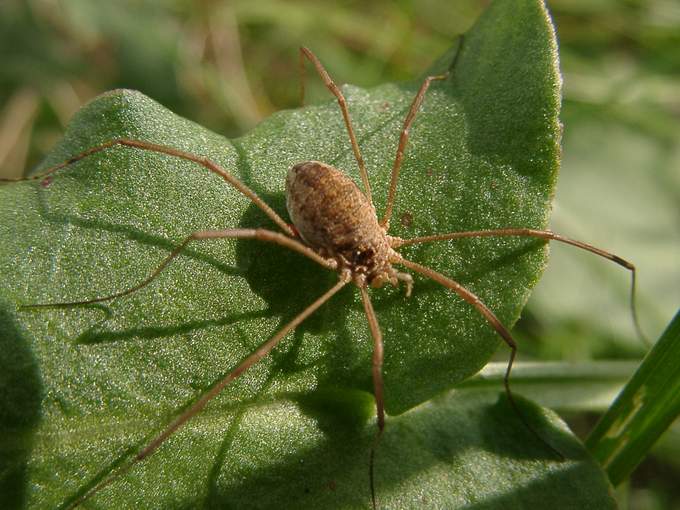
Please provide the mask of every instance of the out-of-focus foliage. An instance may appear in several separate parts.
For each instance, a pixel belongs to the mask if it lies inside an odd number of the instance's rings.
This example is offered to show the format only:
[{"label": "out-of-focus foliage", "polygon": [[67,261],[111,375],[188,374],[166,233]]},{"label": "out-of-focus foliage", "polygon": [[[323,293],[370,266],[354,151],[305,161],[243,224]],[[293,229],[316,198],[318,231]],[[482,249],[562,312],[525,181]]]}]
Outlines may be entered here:
[{"label": "out-of-focus foliage", "polygon": [[[339,5],[322,2],[257,1],[206,2],[121,0],[117,2],[5,0],[0,7],[0,175],[15,175],[36,164],[59,138],[67,121],[81,105],[99,93],[117,87],[137,88],[176,112],[227,136],[242,133],[273,111],[299,104],[297,48],[301,43],[314,49],[338,81],[365,86],[417,76],[451,44],[451,34],[465,32],[484,8],[486,1],[348,2]],[[559,0],[548,2],[557,27],[564,80],[563,161],[552,224],[555,230],[611,250],[635,262],[640,271],[640,316],[650,338],[656,338],[680,303],[680,83],[680,6],[673,0]],[[549,267],[520,323],[521,354],[560,359],[639,358],[645,349],[635,337],[627,311],[628,274],[616,267],[566,247],[554,247]],[[672,428],[659,452],[666,462],[645,464],[633,480],[629,500],[632,508],[671,508],[679,470],[680,432]],[[328,96],[316,77],[307,81],[311,99]]]},{"label": "out-of-focus foliage", "polygon": [[[484,7],[473,2],[452,6],[433,2],[396,6],[389,2],[352,2],[331,6],[323,2],[248,1],[195,3],[178,0],[167,2],[122,0],[117,2],[10,0],[0,3],[0,101],[5,107],[2,124],[11,121],[14,133],[1,133],[0,164],[5,174],[35,164],[55,142],[69,118],[84,103],[102,91],[118,87],[137,88],[174,111],[226,135],[240,134],[277,109],[299,106],[298,46],[307,45],[322,57],[339,80],[365,86],[416,76],[451,45],[451,36],[469,28]],[[316,79],[309,82],[313,97],[319,97],[322,88]],[[2,151],[3,146],[13,147],[13,157],[9,159]],[[28,161],[23,156],[30,145]]]}]

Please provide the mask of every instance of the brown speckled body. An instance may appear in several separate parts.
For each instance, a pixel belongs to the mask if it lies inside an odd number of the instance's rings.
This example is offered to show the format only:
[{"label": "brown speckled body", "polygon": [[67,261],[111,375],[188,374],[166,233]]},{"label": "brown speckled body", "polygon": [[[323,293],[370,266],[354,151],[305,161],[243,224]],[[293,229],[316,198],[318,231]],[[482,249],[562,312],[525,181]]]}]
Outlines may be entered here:
[{"label": "brown speckled body", "polygon": [[309,161],[295,165],[289,170],[286,181],[286,194],[287,208],[292,221],[303,240],[323,257],[333,258],[338,261],[339,270],[350,270],[356,284],[365,282],[373,286],[380,286],[387,282],[396,284],[397,275],[390,262],[394,254],[389,237],[379,223],[374,209],[366,197],[352,180],[342,172],[326,164],[316,161]]}]

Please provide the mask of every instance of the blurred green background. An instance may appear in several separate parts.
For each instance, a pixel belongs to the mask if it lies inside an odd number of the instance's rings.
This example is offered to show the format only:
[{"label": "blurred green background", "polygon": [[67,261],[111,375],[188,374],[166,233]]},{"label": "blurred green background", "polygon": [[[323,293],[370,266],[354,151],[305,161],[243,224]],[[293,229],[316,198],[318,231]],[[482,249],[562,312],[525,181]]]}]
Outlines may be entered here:
[{"label": "blurred green background", "polygon": [[[136,88],[182,115],[227,136],[241,135],[273,111],[299,106],[298,46],[305,45],[313,49],[337,81],[369,87],[386,81],[415,79],[471,25],[488,2],[435,0],[387,2],[253,1],[167,1],[2,0],[0,9],[0,176],[18,176],[38,163],[60,136],[69,119],[80,106],[102,92],[118,87]],[[613,251],[639,267],[640,321],[651,339],[657,338],[680,304],[680,1],[555,0],[548,3],[557,27],[564,80],[563,161],[552,224],[554,230]],[[639,359],[647,349],[634,334],[627,305],[629,277],[622,269],[569,247],[554,246],[549,266],[518,326],[521,358],[577,361],[587,359]],[[667,433],[654,457],[641,466],[628,486],[619,491],[623,507],[639,509],[680,509],[680,428],[676,426]],[[318,78],[308,79],[308,93],[312,100],[330,97]],[[595,415],[580,415],[571,422],[587,431]]]}]

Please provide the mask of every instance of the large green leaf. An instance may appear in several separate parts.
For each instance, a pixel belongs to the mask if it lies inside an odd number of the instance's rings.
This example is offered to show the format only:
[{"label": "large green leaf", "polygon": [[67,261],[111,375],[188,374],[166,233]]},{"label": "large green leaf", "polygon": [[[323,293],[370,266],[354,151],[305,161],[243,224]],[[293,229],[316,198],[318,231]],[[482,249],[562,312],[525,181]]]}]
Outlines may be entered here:
[{"label": "large green leaf", "polygon": [[[0,300],[3,349],[0,360],[7,375],[2,391],[3,427],[14,500],[34,506],[56,506],[108,475],[128,452],[139,447],[184,407],[335,282],[336,275],[281,247],[249,241],[214,241],[193,245],[151,285],[128,297],[107,304],[73,309],[19,310],[16,305],[90,298],[124,289],[142,280],[186,235],[194,230],[273,225],[248,200],[200,167],[175,158],[129,148],[116,148],[94,155],[55,175],[50,184],[26,183],[0,188]],[[546,225],[558,160],[560,83],[553,30],[543,5],[532,0],[496,1],[466,37],[432,71],[451,68],[450,78],[433,86],[411,132],[391,233],[402,237],[494,227]],[[108,499],[113,507],[130,506],[131,499],[160,507],[192,507],[215,493],[225,505],[234,491],[248,494],[256,483],[245,474],[234,477],[230,460],[238,452],[240,467],[256,477],[273,466],[278,480],[304,476],[312,486],[327,476],[315,462],[295,464],[324,454],[332,464],[354,436],[334,437],[332,421],[362,423],[371,416],[371,341],[356,290],[348,287],[310,318],[270,355],[228,388],[198,419],[111,491],[129,500]],[[80,112],[43,166],[57,163],[95,144],[122,136],[151,141],[205,156],[237,175],[285,217],[283,185],[286,169],[300,160],[319,159],[345,170],[357,180],[357,170],[336,102],[276,114],[245,137],[229,141],[175,115],[137,92],[115,91],[95,100]],[[371,292],[385,337],[385,387],[387,412],[398,415],[475,373],[498,347],[498,337],[476,310],[434,283],[417,278],[412,298],[406,299],[401,289],[383,289]],[[405,256],[454,277],[471,289],[509,326],[515,321],[544,264],[546,252],[541,241],[517,239],[480,239],[404,248]],[[372,90],[344,88],[372,182],[378,211],[382,211],[400,127],[419,82],[402,85],[388,84]],[[549,474],[555,462],[534,460],[537,440],[529,439],[528,449],[509,458],[500,451],[498,469],[508,469],[502,459],[540,465]],[[276,440],[280,420],[288,427],[321,416],[312,433]],[[419,462],[416,451],[399,457],[409,470]],[[365,433],[355,446],[365,455],[368,444]],[[389,476],[390,467],[378,465],[378,477]],[[287,413],[291,399],[306,405]],[[398,500],[400,483],[386,488]],[[352,463],[362,474],[366,484],[366,464]],[[258,414],[253,422],[241,418],[245,411]],[[336,506],[352,505],[352,499],[337,499]],[[478,489],[456,485],[461,495]],[[495,493],[480,489],[479,502]],[[231,477],[222,486],[221,469]],[[327,466],[334,473],[346,464]]]}]

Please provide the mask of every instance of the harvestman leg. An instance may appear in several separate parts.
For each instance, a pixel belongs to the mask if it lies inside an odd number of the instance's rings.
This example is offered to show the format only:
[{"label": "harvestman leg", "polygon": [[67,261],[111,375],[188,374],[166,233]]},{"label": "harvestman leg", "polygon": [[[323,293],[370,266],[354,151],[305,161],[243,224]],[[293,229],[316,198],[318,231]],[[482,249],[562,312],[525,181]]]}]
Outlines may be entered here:
[{"label": "harvestman leg", "polygon": [[112,474],[103,479],[70,504],[69,509],[74,508],[88,499],[126,473],[135,465],[149,456],[170,436],[206,406],[208,402],[218,395],[228,385],[255,364],[270,353],[273,348],[288,334],[326,302],[350,281],[349,274],[343,273],[335,285],[311,304],[267,341],[247,357],[233,370],[204,393],[200,398],[178,417],[173,420],[170,424],[131,459]]},{"label": "harvestman leg", "polygon": [[331,93],[335,95],[341,110],[343,117],[350,139],[355,158],[359,167],[360,173],[366,196],[370,204],[373,204],[370,184],[368,175],[363,158],[360,151],[352,125],[346,101],[342,93],[316,56],[307,47],[300,47],[301,96],[301,100],[304,101],[304,77],[305,71],[304,60],[305,56],[313,64],[324,83]]},{"label": "harvestman leg", "polygon": [[[194,241],[224,238],[239,238],[254,239],[277,244],[297,252],[332,270],[337,270],[337,262],[332,259],[325,259],[308,247],[292,238],[295,234],[291,228],[265,203],[249,188],[222,168],[209,160],[195,155],[153,143],[126,139],[116,139],[89,149],[35,176],[16,179],[1,179],[5,181],[35,180],[43,178],[73,163],[91,155],[117,145],[166,154],[195,162],[222,177],[239,191],[249,198],[279,226],[288,235],[263,229],[234,229],[198,231],[189,236],[166,257],[150,276],[137,285],[120,292],[107,296],[83,301],[26,305],[22,308],[49,307],[65,307],[83,305],[107,301],[130,294],[144,287],[153,281],[189,243]],[[174,420],[129,462],[88,490],[70,504],[69,508],[74,508],[88,499],[150,455],[172,434],[199,412],[231,382],[268,354],[285,336],[319,308],[351,280],[347,273],[342,273],[339,282],[311,304],[267,341],[245,359],[231,372],[202,395],[193,405]]]},{"label": "harvestman leg", "polygon": [[403,125],[391,175],[391,179],[386,207],[383,219],[380,223],[386,230],[389,230],[389,225],[393,210],[393,205],[396,194],[396,188],[403,158],[410,132],[410,128],[424,99],[426,93],[429,88],[432,81],[445,79],[449,74],[428,76],[422,84],[411,105]]},{"label": "harvestman leg", "polygon": [[0,178],[1,182],[11,182],[44,179],[53,173],[87,157],[117,145],[164,154],[197,163],[221,177],[232,186],[248,198],[282,229],[288,236],[295,237],[295,233],[288,224],[251,189],[220,166],[208,159],[180,150],[149,142],[122,138],[109,141],[86,150],[79,154],[34,176],[19,178]]},{"label": "harvestman leg", "polygon": [[510,357],[503,380],[506,393],[509,401],[515,412],[525,426],[538,440],[549,448],[559,459],[563,460],[565,456],[549,443],[530,425],[517,405],[510,387],[509,380],[510,375],[517,351],[517,344],[508,330],[490,309],[483,303],[479,297],[457,282],[429,268],[403,258],[399,257],[395,262],[423,275],[453,291],[464,300],[476,308],[507,344],[511,352]]},{"label": "harvestman leg", "polygon": [[639,323],[635,298],[636,292],[636,267],[630,262],[612,253],[583,242],[566,237],[551,231],[526,228],[507,228],[501,229],[459,232],[426,236],[402,240],[395,240],[393,248],[442,240],[453,240],[463,238],[486,237],[514,236],[521,237],[531,237],[562,242],[590,252],[618,264],[631,272],[630,308],[633,322],[637,335],[646,344],[650,344]]},{"label": "harvestman leg", "polygon": [[262,229],[227,229],[225,230],[210,230],[194,232],[189,236],[168,255],[147,278],[138,284],[119,292],[106,296],[80,301],[22,305],[22,308],[40,308],[69,307],[104,302],[130,294],[139,290],[151,283],[184,249],[189,243],[202,240],[232,238],[241,239],[256,239],[261,241],[275,243],[306,256],[326,268],[333,270],[337,269],[337,262],[333,259],[325,259],[308,247],[297,241],[280,233]]},{"label": "harvestman leg", "polygon": [[[560,458],[564,458],[562,454],[546,441],[528,422],[517,406],[510,387],[510,376],[517,352],[517,344],[508,330],[488,307],[473,293],[455,281],[431,269],[400,257],[393,261],[402,265],[431,279],[452,290],[478,310],[501,337],[511,350],[510,358],[503,379],[505,391],[514,410],[527,429]],[[509,236],[534,237],[549,240],[554,240],[575,246],[612,261],[631,271],[632,278],[631,291],[631,308],[633,319],[638,335],[646,341],[638,322],[635,304],[635,290],[636,280],[635,265],[611,253],[588,244],[568,238],[552,232],[525,228],[508,229],[488,230],[461,232],[420,237],[411,239],[394,239],[393,244],[395,248],[416,244],[444,240],[476,237]]]},{"label": "harvestman leg", "polygon": [[371,447],[369,463],[369,475],[370,487],[373,509],[377,508],[376,502],[374,476],[374,468],[375,452],[385,427],[385,419],[383,389],[384,388],[383,381],[382,370],[384,355],[384,348],[382,335],[373,306],[365,285],[360,287],[361,296],[370,331],[374,344],[372,364],[372,373],[374,389],[374,395],[376,402],[378,432],[377,432]]},{"label": "harvestman leg", "polygon": [[[392,248],[396,249],[406,245],[468,237],[515,236],[534,237],[566,243],[591,252],[614,262],[631,271],[632,277],[630,304],[633,320],[637,334],[648,344],[639,324],[635,303],[636,271],[633,264],[611,253],[588,244],[568,238],[552,232],[526,228],[505,229],[449,233],[415,238],[406,240],[392,237]],[[517,406],[510,388],[509,379],[517,351],[517,344],[507,329],[484,303],[473,293],[458,283],[433,270],[397,256],[392,262],[400,264],[429,278],[452,290],[478,310],[508,345],[511,351],[509,362],[504,376],[504,386],[510,402],[516,413],[527,429],[560,458],[565,457],[545,440],[538,433],[527,421]],[[408,141],[409,131],[432,81],[446,78],[447,74],[436,76],[429,76],[422,84],[405,119],[393,167],[385,214],[380,224],[388,231],[390,222],[403,155]],[[373,451],[371,451],[371,466],[372,470]],[[373,481],[371,477],[371,488],[373,493]]]}]

